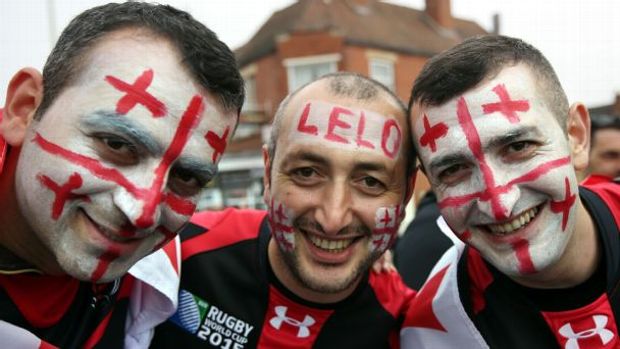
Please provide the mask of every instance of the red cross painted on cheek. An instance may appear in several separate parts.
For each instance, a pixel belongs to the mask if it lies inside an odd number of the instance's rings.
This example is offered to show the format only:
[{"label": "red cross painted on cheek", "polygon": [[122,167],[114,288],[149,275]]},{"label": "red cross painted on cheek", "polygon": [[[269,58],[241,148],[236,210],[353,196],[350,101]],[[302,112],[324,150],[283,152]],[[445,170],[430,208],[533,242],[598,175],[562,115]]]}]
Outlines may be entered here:
[{"label": "red cross painted on cheek", "polygon": [[117,101],[116,112],[123,115],[126,114],[138,104],[142,105],[148,109],[154,117],[163,117],[166,113],[166,106],[160,101],[146,91],[152,82],[154,73],[152,69],[148,69],[139,76],[133,84],[129,84],[113,76],[109,75],[105,77],[105,80],[118,90],[126,93],[127,94]]},{"label": "red cross painted on cheek", "polygon": [[82,177],[77,173],[73,173],[69,178],[66,183],[60,185],[47,176],[43,175],[38,175],[37,178],[43,185],[55,193],[56,197],[52,204],[51,215],[52,219],[57,220],[61,214],[67,201],[71,200],[80,199],[88,201],[88,196],[76,194],[71,191],[82,187]]},{"label": "red cross painted on cheek", "polygon": [[504,84],[499,84],[492,89],[498,95],[500,102],[484,104],[483,109],[484,114],[488,114],[496,112],[499,112],[506,116],[510,123],[518,123],[520,120],[516,112],[524,112],[529,110],[530,106],[528,100],[511,100],[506,89]]},{"label": "red cross painted on cheek", "polygon": [[448,130],[448,126],[442,122],[436,124],[431,127],[428,119],[426,114],[423,118],[424,134],[420,138],[420,143],[422,147],[430,146],[431,152],[435,152],[437,148],[436,147],[436,140],[446,135]]},{"label": "red cross painted on cheek", "polygon": [[570,184],[569,179],[565,176],[565,197],[563,201],[550,201],[550,207],[551,211],[555,213],[562,213],[562,231],[565,231],[568,220],[569,213],[576,200],[576,195],[571,193],[570,188]]},{"label": "red cross painted on cheek", "polygon": [[227,145],[227,139],[229,132],[229,126],[227,126],[222,136],[221,137],[212,131],[208,131],[205,137],[209,145],[213,148],[214,152],[213,151],[212,160],[215,164],[218,158],[218,157],[222,155]]},{"label": "red cross painted on cheek", "polygon": [[288,219],[284,212],[283,204],[279,203],[276,211],[275,204],[272,198],[269,209],[268,221],[271,228],[272,235],[277,242],[288,251],[292,251],[294,248],[293,244],[288,240],[286,239],[285,234],[293,234],[294,232],[292,225],[288,225],[286,220]]}]

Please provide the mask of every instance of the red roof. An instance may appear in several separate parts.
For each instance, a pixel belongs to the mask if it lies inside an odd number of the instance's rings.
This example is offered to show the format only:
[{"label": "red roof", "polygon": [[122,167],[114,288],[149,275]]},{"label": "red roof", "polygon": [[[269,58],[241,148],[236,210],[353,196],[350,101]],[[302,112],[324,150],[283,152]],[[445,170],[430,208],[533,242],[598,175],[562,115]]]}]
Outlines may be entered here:
[{"label": "red roof", "polygon": [[451,47],[468,37],[488,33],[475,22],[453,18],[454,27],[449,29],[439,26],[426,12],[406,7],[373,0],[368,0],[366,6],[350,0],[300,0],[290,6],[274,13],[247,43],[235,51],[240,66],[243,66],[275,51],[277,37],[282,34],[316,32],[326,31],[343,37],[345,44],[364,46],[416,55],[431,56]]}]

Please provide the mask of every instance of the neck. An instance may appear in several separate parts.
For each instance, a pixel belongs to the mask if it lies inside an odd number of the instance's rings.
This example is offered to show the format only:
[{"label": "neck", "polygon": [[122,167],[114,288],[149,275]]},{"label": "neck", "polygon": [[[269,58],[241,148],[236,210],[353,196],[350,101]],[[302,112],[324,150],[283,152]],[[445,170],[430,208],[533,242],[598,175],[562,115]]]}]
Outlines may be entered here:
[{"label": "neck", "polygon": [[524,286],[532,288],[549,289],[570,288],[585,282],[589,277],[593,275],[599,265],[601,257],[601,250],[597,233],[592,218],[581,201],[578,196],[576,203],[577,207],[576,222],[573,234],[568,242],[565,250],[562,256],[558,261],[547,268],[535,274],[522,277],[511,277],[514,281]]},{"label": "neck", "polygon": [[345,289],[341,291],[332,293],[327,293],[313,290],[304,285],[292,272],[289,266],[285,262],[281,252],[274,239],[270,239],[268,246],[268,261],[277,279],[290,291],[299,297],[310,302],[325,304],[338,302],[343,300],[353,293],[359,283],[361,278]]},{"label": "neck", "polygon": [[19,207],[15,187],[15,172],[20,148],[11,148],[7,154],[0,178],[0,224],[0,265],[0,269],[7,271],[13,271],[27,269],[38,269],[47,274],[58,275],[63,273],[54,256],[40,241],[27,223]]}]

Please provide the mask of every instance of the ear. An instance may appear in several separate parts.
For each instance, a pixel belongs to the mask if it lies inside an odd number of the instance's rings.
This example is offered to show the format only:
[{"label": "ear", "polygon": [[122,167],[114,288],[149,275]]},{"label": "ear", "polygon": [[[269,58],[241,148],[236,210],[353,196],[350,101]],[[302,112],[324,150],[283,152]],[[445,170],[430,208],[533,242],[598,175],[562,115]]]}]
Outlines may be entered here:
[{"label": "ear", "polygon": [[574,168],[578,171],[581,171],[587,168],[589,159],[590,139],[590,117],[587,109],[583,103],[575,103],[570,107],[568,115],[566,129]]},{"label": "ear", "polygon": [[269,156],[268,145],[264,144],[262,148],[263,157],[264,163],[264,169],[263,184],[264,186],[263,199],[266,205],[269,206],[271,199],[270,187],[271,179],[270,177],[271,173],[271,160]]},{"label": "ear", "polygon": [[20,146],[23,142],[27,130],[42,99],[43,93],[43,79],[41,73],[33,68],[23,68],[14,75],[8,86],[5,107],[0,125],[0,132],[9,145],[14,146]]}]

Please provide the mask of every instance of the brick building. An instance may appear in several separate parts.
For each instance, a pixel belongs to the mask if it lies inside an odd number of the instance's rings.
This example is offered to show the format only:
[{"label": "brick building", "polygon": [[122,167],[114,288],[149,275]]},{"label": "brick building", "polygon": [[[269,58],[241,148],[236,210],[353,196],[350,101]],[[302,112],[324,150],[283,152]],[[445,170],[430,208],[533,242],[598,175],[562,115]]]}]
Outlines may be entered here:
[{"label": "brick building", "polygon": [[404,101],[408,100],[412,82],[428,58],[471,36],[486,33],[484,29],[474,22],[455,18],[451,16],[450,0],[426,0],[426,10],[419,10],[373,0],[299,0],[288,7],[274,13],[246,44],[235,51],[241,71],[246,83],[247,98],[242,113],[241,122],[234,139],[220,165],[220,176],[203,204],[208,207],[229,206],[261,207],[262,177],[263,168],[261,147],[269,132],[269,125],[280,102],[287,94],[302,85],[324,74],[337,71],[354,71],[372,77],[388,86]]}]

